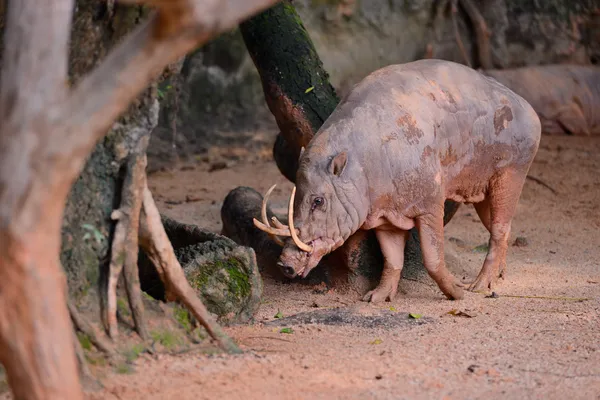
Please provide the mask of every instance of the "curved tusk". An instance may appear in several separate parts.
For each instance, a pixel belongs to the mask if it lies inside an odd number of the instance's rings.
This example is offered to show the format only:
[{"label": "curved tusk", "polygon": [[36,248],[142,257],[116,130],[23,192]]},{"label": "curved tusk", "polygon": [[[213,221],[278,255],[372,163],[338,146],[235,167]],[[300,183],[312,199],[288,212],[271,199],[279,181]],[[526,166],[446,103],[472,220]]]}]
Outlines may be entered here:
[{"label": "curved tusk", "polygon": [[274,226],[277,228],[285,229],[288,228],[288,227],[279,221],[276,216],[272,216],[271,221],[272,221]]},{"label": "curved tusk", "polygon": [[[262,222],[266,227],[271,228],[271,227],[268,221],[267,214],[267,209],[268,199],[270,195],[276,186],[275,183],[266,193],[263,199],[261,210],[261,216]],[[280,238],[273,234],[269,233],[270,237],[279,245],[283,247],[284,243]],[[286,226],[278,226],[275,228],[286,229]]]},{"label": "curved tusk", "polygon": [[290,198],[288,208],[288,216],[289,232],[293,240],[297,247],[304,251],[310,253],[314,249],[310,246],[302,242],[297,235],[295,228],[293,224],[293,209],[296,187],[294,184]]},{"label": "curved tusk", "polygon": [[255,218],[253,218],[253,222],[256,227],[261,230],[271,235],[282,236],[288,237],[291,236],[289,229],[280,229],[267,226]]}]

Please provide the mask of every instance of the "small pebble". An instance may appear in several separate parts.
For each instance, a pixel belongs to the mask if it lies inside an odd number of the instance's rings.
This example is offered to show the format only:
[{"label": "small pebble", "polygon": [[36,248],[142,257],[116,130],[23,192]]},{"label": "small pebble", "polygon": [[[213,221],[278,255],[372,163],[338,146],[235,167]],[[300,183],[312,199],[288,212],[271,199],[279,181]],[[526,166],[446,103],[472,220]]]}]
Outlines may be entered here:
[{"label": "small pebble", "polygon": [[513,244],[513,246],[520,247],[527,247],[529,244],[528,238],[520,236],[516,238]]},{"label": "small pebble", "polygon": [[382,375],[381,374],[377,374],[375,377],[375,379],[380,380],[382,379]]}]

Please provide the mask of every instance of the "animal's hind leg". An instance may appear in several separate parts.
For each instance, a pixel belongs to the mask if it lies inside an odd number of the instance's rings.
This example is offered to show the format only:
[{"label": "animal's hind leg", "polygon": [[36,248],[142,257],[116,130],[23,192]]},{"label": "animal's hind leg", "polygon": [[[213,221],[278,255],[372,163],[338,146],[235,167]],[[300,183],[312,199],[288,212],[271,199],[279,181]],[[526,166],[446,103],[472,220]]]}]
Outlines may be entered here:
[{"label": "animal's hind leg", "polygon": [[522,190],[526,177],[526,173],[512,170],[507,170],[491,180],[486,199],[482,202],[475,205],[478,215],[490,233],[489,246],[488,252],[482,268],[477,277],[469,289],[473,291],[483,291],[493,289],[499,278],[503,276],[506,266],[506,256],[512,221]]}]

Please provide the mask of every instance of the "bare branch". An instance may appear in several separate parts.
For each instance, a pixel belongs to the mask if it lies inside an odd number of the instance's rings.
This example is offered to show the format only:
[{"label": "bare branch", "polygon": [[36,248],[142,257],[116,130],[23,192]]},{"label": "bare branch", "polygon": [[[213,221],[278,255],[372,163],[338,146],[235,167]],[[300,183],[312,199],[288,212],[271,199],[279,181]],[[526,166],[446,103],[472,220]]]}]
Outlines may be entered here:
[{"label": "bare branch", "polygon": [[22,122],[28,123],[50,104],[63,100],[59,97],[65,94],[66,89],[68,45],[71,27],[71,16],[73,8],[73,0],[58,0],[41,2],[34,0],[21,0],[8,2],[5,28],[3,60],[1,75],[0,114],[5,125],[8,116],[13,123]]},{"label": "bare branch", "polygon": [[154,0],[149,3],[159,6],[158,11],[142,24],[108,55],[104,62],[77,86],[67,101],[55,115],[55,139],[48,152],[68,160],[71,164],[68,179],[72,180],[79,171],[86,156],[99,138],[105,135],[113,122],[151,81],[156,78],[165,66],[174,62],[191,50],[205,43],[220,33],[232,28],[242,20],[276,3],[279,0],[180,0],[162,1]]},{"label": "bare branch", "polygon": [[[44,148],[49,139],[35,132],[49,120],[43,112],[53,105],[64,101],[66,96],[67,60],[73,0],[38,1],[34,0],[20,0],[8,2],[3,41],[4,47],[0,77],[0,119],[0,148],[2,152],[0,159],[0,202],[4,205],[0,209],[0,224],[4,223],[23,206],[23,196],[32,189],[31,169],[36,169],[39,158],[34,155],[39,148]],[[38,219],[34,214],[31,219],[31,223],[37,223]],[[19,228],[24,230],[29,227],[22,223]]]}]

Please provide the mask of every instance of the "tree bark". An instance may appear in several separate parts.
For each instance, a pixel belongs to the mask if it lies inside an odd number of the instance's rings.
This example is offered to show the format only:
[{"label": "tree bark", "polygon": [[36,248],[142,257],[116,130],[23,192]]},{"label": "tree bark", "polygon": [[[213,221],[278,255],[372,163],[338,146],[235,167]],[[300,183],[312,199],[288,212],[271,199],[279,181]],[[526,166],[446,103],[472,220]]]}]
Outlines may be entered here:
[{"label": "tree bark", "polygon": [[100,65],[69,92],[67,67],[73,0],[57,0],[41,3],[34,0],[21,0],[8,2],[0,89],[0,247],[0,361],[6,368],[9,385],[16,399],[82,399],[72,333],[73,328],[67,309],[66,283],[59,261],[62,218],[68,192],[96,141],[105,135],[113,122],[166,65],[255,12],[273,4],[274,0],[234,1],[150,1],[159,10],[117,46]]},{"label": "tree bark", "polygon": [[[239,26],[249,52],[260,76],[266,101],[281,131],[278,135],[273,150],[273,155],[279,169],[286,178],[294,182],[301,148],[307,144],[336,107],[339,100],[307,31],[290,0],[284,0],[279,4],[251,18]],[[373,233],[359,231],[329,257],[344,265],[346,269],[377,280],[378,265],[382,259],[381,251]],[[421,265],[419,239],[414,228],[405,251],[405,265]],[[459,204],[451,201],[446,201],[444,223],[448,223],[458,208]],[[267,251],[272,259],[272,251],[261,245],[255,252]],[[229,204],[225,213],[227,218],[229,213],[236,209],[235,205]],[[255,234],[248,232],[245,236],[249,237]],[[250,216],[249,210],[243,210]]]},{"label": "tree bark", "polygon": [[250,55],[259,72],[267,104],[275,118],[281,132],[278,136],[274,149],[274,157],[281,172],[287,179],[294,182],[301,147],[306,146],[323,123],[335,108],[339,101],[334,88],[329,82],[329,77],[299,16],[291,3],[286,0],[239,25],[240,29]]}]

